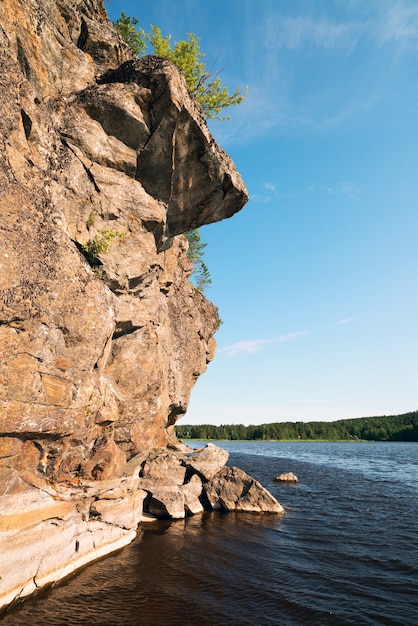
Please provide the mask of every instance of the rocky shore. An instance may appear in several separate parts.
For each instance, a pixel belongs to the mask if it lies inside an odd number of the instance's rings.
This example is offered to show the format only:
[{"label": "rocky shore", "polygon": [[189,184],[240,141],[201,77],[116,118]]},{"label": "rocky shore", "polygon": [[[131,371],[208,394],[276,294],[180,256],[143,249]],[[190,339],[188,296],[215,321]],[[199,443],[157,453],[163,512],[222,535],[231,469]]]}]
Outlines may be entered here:
[{"label": "rocky shore", "polygon": [[0,518],[0,539],[2,562],[0,586],[0,607],[8,605],[38,590],[44,586],[59,581],[80,567],[128,544],[135,538],[138,525],[160,519],[181,519],[188,515],[197,515],[205,510],[224,511],[240,511],[264,513],[284,513],[284,509],[262,485],[238,468],[225,466],[229,453],[209,443],[204,449],[186,452],[171,448],[152,449],[131,459],[126,465],[122,476],[102,481],[77,481],[77,485],[59,484],[54,486],[44,483],[22,493],[1,497],[2,510]]},{"label": "rocky shore", "polygon": [[212,447],[194,454],[176,449],[174,423],[186,413],[192,387],[215,355],[214,335],[220,323],[217,309],[189,281],[192,269],[185,232],[232,216],[245,205],[249,194],[231,159],[215,142],[180,72],[171,63],[151,56],[137,60],[109,22],[102,0],[2,0],[0,7],[0,351],[0,607],[60,579],[86,563],[127,544],[135,537],[137,525],[150,516],[178,518],[207,509],[282,511],[261,486],[238,469],[225,467],[226,454]]}]

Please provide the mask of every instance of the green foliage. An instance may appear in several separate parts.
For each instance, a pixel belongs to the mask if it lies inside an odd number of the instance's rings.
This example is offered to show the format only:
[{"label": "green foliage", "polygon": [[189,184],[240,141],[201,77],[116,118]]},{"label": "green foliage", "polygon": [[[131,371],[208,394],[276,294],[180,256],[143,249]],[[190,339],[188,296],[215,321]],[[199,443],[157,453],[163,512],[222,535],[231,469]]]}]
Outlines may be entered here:
[{"label": "green foliage", "polygon": [[102,229],[95,237],[87,241],[82,247],[84,254],[89,262],[94,264],[100,255],[108,251],[114,239],[124,237],[126,233],[109,229]]},{"label": "green foliage", "polygon": [[176,41],[172,47],[170,35],[163,36],[159,27],[152,25],[149,33],[137,28],[138,20],[134,18],[130,18],[124,12],[114,24],[122,37],[132,48],[135,54],[143,55],[149,47],[152,54],[171,61],[182,71],[189,89],[201,106],[206,117],[223,120],[229,119],[229,115],[225,117],[220,116],[221,111],[231,106],[237,106],[244,100],[247,94],[247,89],[242,93],[239,87],[231,95],[227,87],[221,84],[221,80],[218,74],[207,70],[204,60],[205,55],[200,48],[200,39],[192,33],[188,33],[187,40]]},{"label": "green foliage", "polygon": [[136,27],[139,22],[136,18],[132,18],[128,16],[123,12],[114,24],[119,33],[126,43],[131,46],[134,53],[138,56],[145,54],[147,48],[147,44],[142,29],[137,29]]},{"label": "green foliage", "polygon": [[185,234],[189,244],[189,246],[187,254],[190,261],[193,265],[193,269],[191,275],[192,281],[199,292],[205,293],[206,289],[210,286],[212,282],[208,268],[203,259],[204,252],[203,251],[207,244],[201,241],[200,233],[198,229],[195,229]]},{"label": "green foliage", "polygon": [[194,425],[175,426],[177,436],[181,438],[241,440],[324,440],[328,441],[355,440],[384,441],[418,441],[418,411],[400,415],[339,420],[334,422],[285,422],[245,426],[241,425]]},{"label": "green foliage", "polygon": [[96,220],[96,216],[95,216],[94,212],[91,212],[87,220],[87,227],[93,226]]},{"label": "green foliage", "polygon": [[155,55],[169,60],[173,63],[182,71],[189,89],[201,106],[207,118],[226,119],[230,116],[223,118],[219,115],[223,109],[240,104],[246,96],[247,90],[242,94],[239,87],[230,95],[227,87],[222,86],[220,78],[212,73],[207,71],[204,60],[205,55],[200,48],[200,39],[192,33],[188,33],[188,39],[175,42],[173,48],[170,41],[171,36],[163,36],[159,27],[152,25],[150,33],[145,35],[150,44]]}]

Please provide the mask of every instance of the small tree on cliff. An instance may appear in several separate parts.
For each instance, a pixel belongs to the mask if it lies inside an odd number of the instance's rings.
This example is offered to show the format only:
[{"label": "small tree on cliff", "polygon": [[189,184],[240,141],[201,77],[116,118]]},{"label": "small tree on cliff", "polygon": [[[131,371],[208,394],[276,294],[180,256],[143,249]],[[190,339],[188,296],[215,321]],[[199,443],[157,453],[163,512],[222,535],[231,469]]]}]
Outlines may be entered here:
[{"label": "small tree on cliff", "polygon": [[[124,40],[129,44],[136,55],[141,56],[149,50],[152,54],[169,60],[178,67],[184,76],[189,90],[201,106],[206,117],[221,120],[229,119],[229,115],[221,118],[220,113],[226,108],[239,105],[247,95],[247,89],[242,93],[239,87],[231,95],[227,87],[223,86],[218,74],[207,71],[204,59],[205,55],[200,48],[200,40],[192,33],[188,33],[188,39],[175,42],[173,47],[171,43],[171,35],[163,36],[159,27],[152,25],[149,33],[138,27],[138,19],[129,17],[123,12],[114,25]],[[205,292],[212,282],[207,265],[203,260],[204,250],[207,244],[202,242],[198,228],[185,233],[189,243],[188,256],[193,266],[191,278],[195,286],[201,293]]]},{"label": "small tree on cliff", "polygon": [[186,233],[186,237],[188,241],[189,245],[187,254],[190,261],[193,265],[193,269],[191,275],[192,280],[195,286],[201,293],[205,292],[212,282],[209,271],[205,262],[203,261],[204,249],[207,245],[206,243],[202,243],[199,230],[195,229]]},{"label": "small tree on cliff", "polygon": [[188,39],[179,41],[171,45],[171,35],[163,36],[159,27],[151,25],[151,30],[148,34],[142,29],[138,28],[138,19],[129,17],[123,11],[121,16],[114,24],[122,38],[129,44],[136,55],[141,56],[150,48],[150,52],[155,55],[169,60],[177,66],[183,74],[189,89],[201,106],[206,117],[221,120],[229,119],[229,115],[225,117],[220,116],[221,111],[231,106],[237,106],[244,100],[247,94],[247,89],[242,93],[239,87],[231,95],[227,87],[221,84],[220,74],[207,71],[204,60],[205,54],[201,51],[199,38],[192,33],[188,33]]},{"label": "small tree on cliff", "polygon": [[123,11],[117,21],[113,23],[121,36],[124,40],[132,49],[134,53],[138,56],[145,54],[147,49],[147,43],[142,29],[137,29],[136,27],[139,22],[137,18],[132,18],[126,15]]}]

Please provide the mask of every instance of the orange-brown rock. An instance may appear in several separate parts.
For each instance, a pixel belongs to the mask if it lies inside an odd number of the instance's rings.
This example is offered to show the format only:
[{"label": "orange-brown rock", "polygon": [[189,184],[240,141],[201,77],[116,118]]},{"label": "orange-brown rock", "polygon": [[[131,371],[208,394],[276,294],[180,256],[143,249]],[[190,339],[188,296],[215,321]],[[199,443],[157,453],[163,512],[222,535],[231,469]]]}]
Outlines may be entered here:
[{"label": "orange-brown rock", "polygon": [[0,607],[70,573],[82,565],[132,541],[139,521],[149,512],[176,517],[201,512],[202,478],[217,472],[227,458],[219,451],[214,466],[206,454],[196,455],[196,470],[186,462],[187,451],[166,451],[167,443],[175,448],[174,422],[186,412],[192,387],[215,353],[214,335],[219,323],[217,308],[188,282],[192,268],[187,253],[186,231],[232,216],[247,200],[246,188],[229,157],[217,146],[179,71],[171,63],[152,57],[136,60],[108,20],[102,0],[4,0],[0,1],[0,367]]},{"label": "orange-brown rock", "polygon": [[[101,0],[32,0],[24,5],[18,0],[4,0],[0,5],[1,30],[0,173],[0,434],[34,442],[39,459],[34,468],[52,481],[80,478],[104,479],[119,474],[127,459],[140,451],[167,444],[175,421],[186,412],[192,386],[214,355],[213,335],[218,325],[218,310],[189,283],[190,268],[185,231],[233,215],[248,199],[245,188],[229,157],[213,141],[198,106],[190,95],[180,72],[171,63],[150,56],[136,61],[109,22]],[[7,489],[7,472],[14,474],[14,464],[8,461],[8,471],[0,474],[0,489]]]}]

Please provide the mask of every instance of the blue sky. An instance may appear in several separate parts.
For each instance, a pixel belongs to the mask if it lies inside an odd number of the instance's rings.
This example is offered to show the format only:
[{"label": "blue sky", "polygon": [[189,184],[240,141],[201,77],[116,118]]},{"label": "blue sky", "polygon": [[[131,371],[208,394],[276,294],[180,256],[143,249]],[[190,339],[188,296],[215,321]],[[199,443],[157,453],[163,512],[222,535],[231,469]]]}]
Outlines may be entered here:
[{"label": "blue sky", "polygon": [[191,31],[200,37],[209,68],[217,58],[223,82],[232,89],[248,86],[248,97],[240,107],[231,110],[231,121],[209,124],[218,143],[231,155],[249,190],[250,202],[232,219],[201,229],[201,237],[207,244],[205,257],[213,283],[207,295],[219,308],[223,324],[217,334],[218,353],[195,387],[188,412],[182,423],[251,423],[322,420],[400,413],[418,409],[418,209],[418,2],[414,0],[153,0],[152,4],[130,0],[113,0],[105,5],[112,20],[123,11],[138,18],[146,31],[154,23],[177,41]]}]

